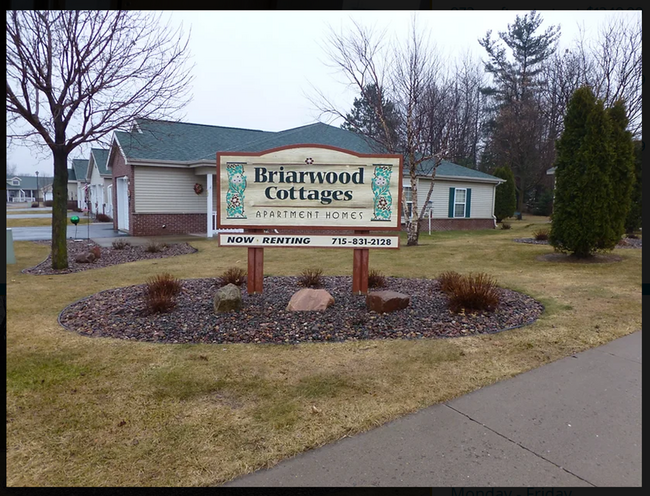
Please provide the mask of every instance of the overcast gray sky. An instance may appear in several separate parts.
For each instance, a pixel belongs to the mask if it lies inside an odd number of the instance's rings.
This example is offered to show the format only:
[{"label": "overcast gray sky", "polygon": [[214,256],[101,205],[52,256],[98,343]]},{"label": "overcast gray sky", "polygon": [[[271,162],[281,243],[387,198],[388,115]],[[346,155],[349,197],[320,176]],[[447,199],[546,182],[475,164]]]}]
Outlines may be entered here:
[{"label": "overcast gray sky", "polygon": [[[388,36],[406,37],[411,17],[415,15],[419,26],[427,30],[432,44],[450,60],[458,59],[468,52],[478,59],[484,58],[484,51],[476,41],[491,29],[494,36],[514,21],[516,15],[524,15],[530,11],[499,10],[493,11],[214,11],[190,11],[166,12],[163,18],[175,25],[182,23],[186,31],[191,27],[191,48],[194,71],[193,100],[184,111],[185,122],[278,131],[319,121],[319,114],[308,97],[315,95],[315,86],[347,110],[351,108],[355,93],[346,87],[341,74],[326,65],[327,58],[323,49],[330,26],[339,31],[351,26],[353,20],[380,30],[386,28]],[[539,11],[544,20],[540,31],[551,25],[562,25],[561,48],[570,48],[582,29],[587,39],[595,38],[599,27],[611,16],[641,17],[641,11],[554,11]],[[7,151],[7,165],[15,164],[19,174],[33,174],[37,169],[41,175],[53,175],[53,166],[50,156],[15,145]],[[87,158],[88,148],[74,150],[70,158]]]}]

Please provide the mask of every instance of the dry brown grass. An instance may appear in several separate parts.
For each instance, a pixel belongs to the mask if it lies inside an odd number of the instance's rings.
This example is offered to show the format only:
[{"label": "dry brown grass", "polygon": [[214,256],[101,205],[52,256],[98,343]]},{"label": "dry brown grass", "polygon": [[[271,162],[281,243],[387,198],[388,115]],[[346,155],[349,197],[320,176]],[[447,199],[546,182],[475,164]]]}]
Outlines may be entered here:
[{"label": "dry brown grass", "polygon": [[448,280],[443,279],[441,285],[448,294],[448,305],[450,310],[457,313],[464,311],[472,312],[479,311],[494,311],[499,303],[498,284],[495,278],[485,273],[480,272],[475,274],[472,273],[455,278],[452,276],[453,283]]},{"label": "dry brown grass", "polygon": [[[86,337],[65,331],[57,323],[57,314],[71,302],[104,289],[141,283],[161,271],[179,278],[218,277],[227,267],[246,267],[246,249],[220,248],[212,241],[191,242],[200,251],[196,254],[120,265],[60,276],[36,276],[19,273],[46,258],[48,247],[26,242],[15,242],[18,264],[7,266],[8,289],[6,446],[7,486],[195,486],[217,484],[309,449],[371,428],[417,409],[450,399],[549,362],[641,329],[641,250],[618,250],[624,260],[615,264],[574,265],[535,261],[535,256],[552,251],[550,247],[511,242],[513,238],[526,237],[547,220],[527,217],[522,221],[512,221],[512,230],[423,235],[419,247],[371,251],[371,263],[390,276],[434,278],[445,270],[488,273],[498,278],[501,286],[525,292],[545,303],[546,311],[535,325],[499,334],[440,340],[386,341],[285,345],[165,345]],[[268,275],[297,275],[295,267],[322,266],[325,275],[351,275],[352,250],[265,249],[265,270]],[[321,413],[312,413],[313,404]]]},{"label": "dry brown grass", "polygon": [[229,284],[233,284],[239,286],[241,286],[246,283],[247,273],[243,268],[239,267],[232,267],[225,270],[220,276],[219,283],[221,286],[225,286]]}]

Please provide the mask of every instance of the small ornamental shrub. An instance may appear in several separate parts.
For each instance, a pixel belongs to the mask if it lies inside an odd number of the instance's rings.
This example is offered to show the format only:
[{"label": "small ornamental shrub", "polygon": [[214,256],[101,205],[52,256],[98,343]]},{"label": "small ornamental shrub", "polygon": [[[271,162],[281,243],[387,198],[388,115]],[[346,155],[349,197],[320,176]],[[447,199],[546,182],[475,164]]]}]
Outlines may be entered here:
[{"label": "small ornamental shrub", "polygon": [[101,248],[98,246],[92,246],[94,247],[90,248],[90,252],[94,255],[95,259],[97,260],[101,258]]},{"label": "small ornamental shrub", "polygon": [[626,235],[626,238],[631,239],[639,239],[639,238],[636,234],[632,233],[630,233]]},{"label": "small ornamental shrub", "polygon": [[537,241],[547,241],[549,238],[549,230],[547,229],[540,229],[533,232],[534,239]]},{"label": "small ornamental shrub", "polygon": [[38,202],[34,202],[31,204],[31,208],[35,208],[39,207],[39,203]]},{"label": "small ornamental shrub", "polygon": [[219,286],[225,286],[229,284],[234,284],[238,286],[243,285],[246,281],[246,271],[241,268],[233,267],[223,272],[219,280]]},{"label": "small ornamental shrub", "polygon": [[112,222],[112,218],[111,217],[107,215],[102,213],[98,213],[96,216],[96,220],[99,222]]},{"label": "small ornamental shrub", "polygon": [[157,253],[162,251],[162,249],[161,245],[153,241],[147,244],[144,249],[146,253]]},{"label": "small ornamental shrub", "polygon": [[368,276],[368,288],[380,288],[386,286],[385,276],[379,271],[374,269],[370,269]]},{"label": "small ornamental shrub", "polygon": [[511,229],[511,224],[506,222],[502,222],[501,225],[501,229],[504,230]]},{"label": "small ornamental shrub", "polygon": [[47,207],[52,207],[53,205],[53,201],[51,200],[46,200],[48,201],[44,201],[44,206]]},{"label": "small ornamental shrub", "polygon": [[299,277],[298,284],[303,287],[310,288],[317,288],[321,286],[322,269],[316,268],[308,268],[303,270]]},{"label": "small ornamental shrub", "polygon": [[482,311],[494,311],[498,305],[499,301],[498,287],[495,279],[489,275],[484,273],[478,273],[465,276],[461,276],[455,284],[453,291],[448,294],[449,299],[448,304],[450,310],[455,313],[463,311],[473,312]]},{"label": "small ornamental shrub", "polygon": [[440,274],[438,278],[440,285],[440,290],[449,295],[454,292],[456,287],[457,287],[462,276],[458,273],[454,271],[447,271]]},{"label": "small ornamental shrub", "polygon": [[181,281],[166,272],[153,277],[148,280],[145,287],[145,299],[147,310],[151,313],[161,313],[171,311],[176,305],[176,296],[180,293],[182,286]]},{"label": "small ornamental shrub", "polygon": [[122,240],[113,240],[112,245],[113,249],[118,250],[122,250],[126,248],[131,246],[130,243]]}]

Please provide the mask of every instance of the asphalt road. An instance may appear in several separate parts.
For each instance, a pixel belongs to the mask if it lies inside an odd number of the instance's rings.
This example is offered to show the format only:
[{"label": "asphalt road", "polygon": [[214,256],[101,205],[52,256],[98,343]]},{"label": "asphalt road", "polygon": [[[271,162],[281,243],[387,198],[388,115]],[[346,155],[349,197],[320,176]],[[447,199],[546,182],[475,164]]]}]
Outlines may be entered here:
[{"label": "asphalt road", "polygon": [[[84,238],[111,238],[126,237],[129,235],[114,230],[112,223],[94,223],[96,224],[77,225],[79,226],[67,225],[67,237],[80,239]],[[24,241],[51,240],[51,226],[39,226],[37,227],[17,227],[11,228],[14,241]]]}]

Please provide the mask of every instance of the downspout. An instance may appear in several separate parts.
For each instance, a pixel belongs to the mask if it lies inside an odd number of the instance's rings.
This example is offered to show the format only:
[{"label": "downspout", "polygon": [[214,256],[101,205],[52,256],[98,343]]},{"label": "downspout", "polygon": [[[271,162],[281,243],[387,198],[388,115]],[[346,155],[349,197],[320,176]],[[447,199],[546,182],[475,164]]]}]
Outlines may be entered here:
[{"label": "downspout", "polygon": [[492,200],[492,214],[494,226],[495,230],[497,226],[497,221],[496,217],[494,213],[495,205],[495,196],[496,188],[502,183],[498,183],[493,187]]}]

